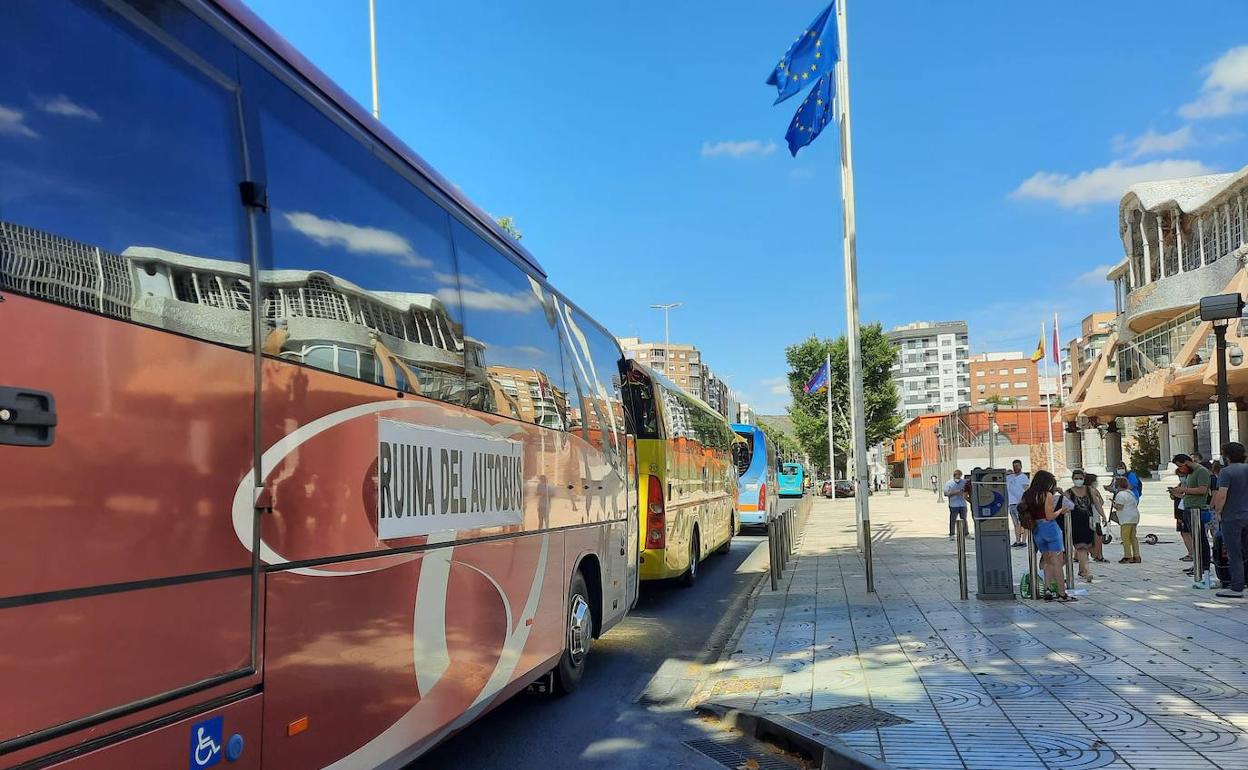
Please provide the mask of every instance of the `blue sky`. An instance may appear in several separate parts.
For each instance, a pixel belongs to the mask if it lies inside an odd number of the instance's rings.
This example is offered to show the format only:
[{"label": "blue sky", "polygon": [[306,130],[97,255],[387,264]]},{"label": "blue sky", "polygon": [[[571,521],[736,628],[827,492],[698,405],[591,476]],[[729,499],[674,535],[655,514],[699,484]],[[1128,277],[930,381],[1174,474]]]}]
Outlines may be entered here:
[{"label": "blue sky", "polygon": [[[782,139],[799,97],[774,107],[765,76],[795,36],[823,7],[820,0],[589,3],[552,0],[437,3],[377,0],[382,120],[487,211],[513,216],[553,283],[618,335],[662,339],[662,315],[649,304],[682,300],[672,315],[672,339],[697,344],[712,367],[762,413],[780,412],[787,401],[783,347],[810,335],[844,332],[838,149],[834,126],[793,160]],[[1116,227],[1117,200],[1133,181],[1235,170],[1248,163],[1248,3],[1226,0],[1203,2],[1198,19],[1158,0],[1045,3],[856,0],[849,9],[861,318],[889,326],[913,320],[967,319],[973,351],[1032,348],[1041,321],[1060,311],[1065,339],[1092,310],[1113,309],[1103,270],[1123,258]],[[303,0],[249,0],[253,9],[363,104],[370,102],[366,0],[319,2],[314,13]]]}]

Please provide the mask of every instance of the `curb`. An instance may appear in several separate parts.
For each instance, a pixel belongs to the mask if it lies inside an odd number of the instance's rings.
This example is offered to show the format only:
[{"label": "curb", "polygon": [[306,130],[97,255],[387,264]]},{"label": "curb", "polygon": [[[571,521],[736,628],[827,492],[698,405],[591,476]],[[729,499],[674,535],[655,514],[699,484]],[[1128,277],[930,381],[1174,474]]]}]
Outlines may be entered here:
[{"label": "curb", "polygon": [[894,770],[891,766],[850,747],[834,735],[823,732],[783,715],[762,713],[736,709],[712,702],[697,706],[698,712],[717,717],[727,726],[745,735],[784,749],[794,750],[817,761],[820,770]]}]

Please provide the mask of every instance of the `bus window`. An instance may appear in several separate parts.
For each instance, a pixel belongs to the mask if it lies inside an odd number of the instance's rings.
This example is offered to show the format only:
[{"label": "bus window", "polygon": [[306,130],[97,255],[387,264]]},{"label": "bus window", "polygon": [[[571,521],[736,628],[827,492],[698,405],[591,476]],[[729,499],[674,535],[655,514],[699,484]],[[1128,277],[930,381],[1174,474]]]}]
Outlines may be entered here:
[{"label": "bus window", "polygon": [[485,410],[511,417],[518,415],[523,421],[561,430],[565,428],[569,389],[565,383],[557,329],[556,297],[553,292],[531,277],[479,235],[456,220],[452,226],[454,245],[460,268],[466,333],[480,348],[484,366],[473,374],[470,383],[488,388]]},{"label": "bus window", "polygon": [[[365,146],[267,73],[257,72],[261,137],[271,209],[268,218],[272,248],[271,262],[261,273],[266,336],[280,339],[282,358],[347,376],[453,403],[465,402],[465,347],[454,256],[450,239],[448,214]],[[359,364],[365,358],[395,361],[391,376],[378,377],[376,368]]]}]

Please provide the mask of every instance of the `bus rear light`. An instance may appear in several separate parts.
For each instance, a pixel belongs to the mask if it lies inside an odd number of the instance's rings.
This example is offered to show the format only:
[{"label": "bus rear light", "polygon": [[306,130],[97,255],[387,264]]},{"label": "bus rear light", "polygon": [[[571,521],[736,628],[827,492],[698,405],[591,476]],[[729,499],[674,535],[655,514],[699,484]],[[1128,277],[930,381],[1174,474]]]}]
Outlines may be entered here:
[{"label": "bus rear light", "polygon": [[766,512],[766,485],[764,482],[760,487],[757,510],[761,512]]},{"label": "bus rear light", "polygon": [[649,475],[647,486],[648,494],[646,532],[646,549],[661,549],[665,547],[665,505],[661,480],[656,475]]}]

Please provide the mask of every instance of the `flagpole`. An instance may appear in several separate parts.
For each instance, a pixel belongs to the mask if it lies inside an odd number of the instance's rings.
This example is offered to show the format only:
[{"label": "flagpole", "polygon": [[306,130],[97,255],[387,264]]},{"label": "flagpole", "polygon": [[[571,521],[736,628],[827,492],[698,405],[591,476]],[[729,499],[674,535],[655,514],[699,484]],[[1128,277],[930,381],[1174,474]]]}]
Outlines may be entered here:
[{"label": "flagpole", "polygon": [[[861,358],[856,256],[856,223],[848,62],[848,44],[846,12],[847,0],[837,0],[837,18],[840,55],[836,69],[838,84],[837,95],[841,108],[840,132],[843,209],[843,250],[850,390],[851,428],[854,457],[866,457],[866,439],[862,365]],[[868,498],[869,479],[863,480],[866,463],[857,463],[855,467],[855,499],[861,534],[867,593],[874,593],[874,583],[870,518]]]},{"label": "flagpole", "polygon": [[830,352],[825,352],[825,365],[827,373],[826,392],[826,402],[828,426],[829,458],[830,478],[833,484],[833,497],[835,497],[835,481],[834,448],[833,437],[834,439],[832,406],[831,383]]},{"label": "flagpole", "polygon": [[375,0],[369,0],[369,19],[370,41],[371,73],[372,101],[372,111],[375,118],[379,119],[378,77],[375,22]]},{"label": "flagpole", "polygon": [[[1052,392],[1049,370],[1049,355],[1044,355],[1045,367],[1045,374],[1046,390],[1048,397],[1046,400],[1046,430],[1048,461],[1048,470],[1055,475],[1056,466],[1054,461],[1054,457],[1052,435],[1052,416],[1051,412]],[[1041,337],[1042,343],[1045,339],[1046,331],[1044,322],[1041,323]]]}]

